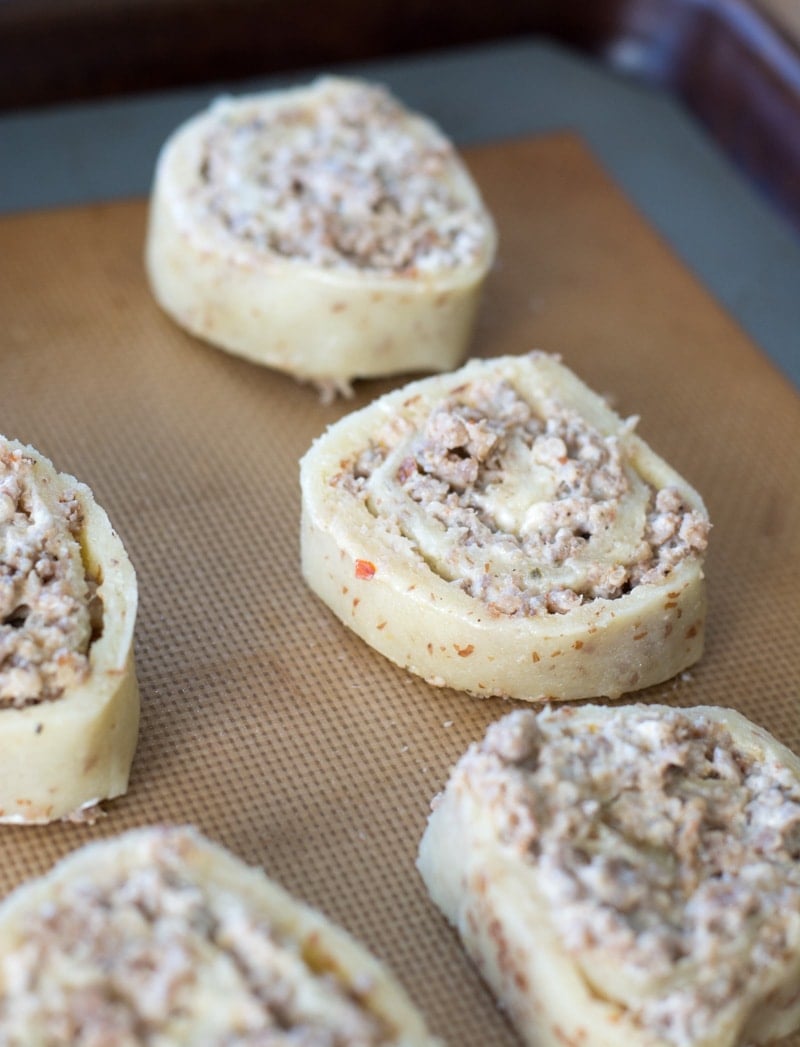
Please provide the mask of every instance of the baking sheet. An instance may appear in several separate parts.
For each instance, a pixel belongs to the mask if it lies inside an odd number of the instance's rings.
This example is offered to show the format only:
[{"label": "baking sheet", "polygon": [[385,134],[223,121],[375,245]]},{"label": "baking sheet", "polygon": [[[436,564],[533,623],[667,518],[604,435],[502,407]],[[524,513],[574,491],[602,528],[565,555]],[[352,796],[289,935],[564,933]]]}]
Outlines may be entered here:
[{"label": "baking sheet", "polygon": [[[140,579],[137,657],[143,704],[141,734],[129,792],[94,826],[3,827],[2,894],[82,843],[149,822],[192,823],[349,929],[393,968],[438,1033],[460,1047],[515,1044],[516,1039],[421,885],[413,863],[430,802],[455,759],[513,704],[436,690],[392,665],[348,632],[306,589],[300,575],[298,459],[326,425],[405,379],[359,383],[354,400],[323,407],[313,389],[203,345],[174,326],[150,298],[141,264],[147,203],[139,200],[0,219],[0,359],[0,432],[32,444],[92,487],[126,544]],[[471,149],[466,156],[500,228],[501,250],[486,292],[473,347],[475,356],[552,350],[624,415],[639,414],[641,435],[703,493],[714,525],[707,565],[710,607],[706,654],[691,673],[637,695],[645,700],[732,705],[799,750],[800,610],[800,398],[644,222],[576,136],[562,134]]]}]

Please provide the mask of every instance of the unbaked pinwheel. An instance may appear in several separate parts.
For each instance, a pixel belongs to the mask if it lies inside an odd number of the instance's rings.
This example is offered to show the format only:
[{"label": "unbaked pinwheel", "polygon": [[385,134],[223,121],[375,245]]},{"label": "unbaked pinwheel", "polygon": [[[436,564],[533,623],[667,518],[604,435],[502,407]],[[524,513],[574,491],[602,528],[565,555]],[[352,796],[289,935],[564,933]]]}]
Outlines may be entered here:
[{"label": "unbaked pinwheel", "polygon": [[622,420],[553,356],[535,354],[471,362],[457,372],[412,383],[341,419],[317,440],[302,460],[302,561],[305,580],[343,622],[384,655],[433,684],[461,689],[476,695],[501,695],[530,700],[615,696],[665,680],[693,663],[702,652],[705,611],[703,560],[709,524],[700,496],[634,433],[634,420]]},{"label": "unbaked pinwheel", "polygon": [[472,746],[456,765],[443,794],[436,798],[417,861],[433,901],[457,929],[468,952],[530,1047],[735,1047],[772,1042],[800,1027],[800,760],[774,738],[733,710],[704,707],[677,709],[656,705],[588,706],[516,711],[490,727],[482,743]]},{"label": "unbaked pinwheel", "polygon": [[10,1047],[35,1047],[64,1043],[132,1045],[145,1043],[167,1047],[232,1044],[319,1047],[437,1047],[420,1016],[389,973],[348,935],[317,912],[298,903],[278,885],[191,829],[162,827],[134,830],[120,837],[88,845],[63,860],[43,878],[21,886],[0,906],[0,1041]]},{"label": "unbaked pinwheel", "polygon": [[138,594],[134,570],[120,540],[88,487],[66,474],[58,474],[51,463],[31,447],[0,437],[0,822],[31,823],[89,816],[98,801],[124,794],[136,745],[139,715],[139,696],[133,660],[133,636]]},{"label": "unbaked pinwheel", "polygon": [[496,232],[473,181],[448,139],[428,120],[408,111],[383,88],[356,80],[324,76],[305,87],[221,100],[182,126],[167,141],[159,157],[152,193],[145,262],[157,302],[184,328],[215,345],[317,384],[327,393],[348,392],[350,379],[418,370],[444,371],[460,362],[469,340],[480,289],[495,254]]}]

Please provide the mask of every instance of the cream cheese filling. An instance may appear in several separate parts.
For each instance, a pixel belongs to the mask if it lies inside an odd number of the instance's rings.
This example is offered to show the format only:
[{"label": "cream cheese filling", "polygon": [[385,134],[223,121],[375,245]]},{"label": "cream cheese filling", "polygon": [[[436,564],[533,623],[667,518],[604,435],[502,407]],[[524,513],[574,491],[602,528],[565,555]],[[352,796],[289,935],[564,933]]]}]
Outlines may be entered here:
[{"label": "cream cheese filling", "polygon": [[533,404],[508,380],[487,378],[463,384],[415,425],[391,420],[361,455],[336,479],[360,497],[374,517],[406,537],[432,571],[485,602],[494,613],[520,616],[567,612],[594,598],[619,598],[640,584],[661,579],[684,558],[705,552],[709,526],[705,515],[685,504],[675,487],[656,489],[639,474],[627,449],[626,436],[633,431],[635,419],[628,421],[620,434],[604,435],[589,421],[554,397]]},{"label": "cream cheese filling", "polygon": [[54,490],[33,459],[0,440],[0,708],[19,707],[59,698],[68,688],[86,678],[89,670],[88,652],[92,634],[91,587],[86,576],[78,535],[83,521],[76,497]]},{"label": "cream cheese filling", "polygon": [[256,103],[218,104],[217,119],[204,137],[194,200],[228,234],[264,252],[333,269],[347,268],[402,275],[446,270],[480,261],[486,249],[486,217],[461,189],[462,175],[451,144],[426,124],[424,133],[404,108],[379,86],[328,78],[302,100],[289,91],[283,103],[266,108]]},{"label": "cream cheese filling", "polygon": [[302,943],[289,938],[233,890],[189,871],[183,863],[180,836],[156,835],[133,865],[99,864],[90,879],[85,876],[61,881],[58,891],[47,902],[26,909],[16,929],[19,945],[2,956],[3,993],[0,997],[0,1036],[4,1043],[26,1043],[32,1029],[47,1043],[112,1043],[125,1047],[129,1044],[228,1043],[265,1047],[376,1047],[398,1041],[383,1019],[364,1005],[354,988],[346,985]]}]

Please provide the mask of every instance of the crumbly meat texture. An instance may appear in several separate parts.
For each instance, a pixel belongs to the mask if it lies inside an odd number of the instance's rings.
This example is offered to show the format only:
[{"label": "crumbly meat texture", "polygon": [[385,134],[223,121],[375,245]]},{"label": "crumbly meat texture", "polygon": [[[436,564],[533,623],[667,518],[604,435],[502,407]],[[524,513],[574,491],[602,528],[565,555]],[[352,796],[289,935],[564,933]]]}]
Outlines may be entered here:
[{"label": "crumbly meat texture", "polygon": [[21,1045],[31,1025],[50,1043],[69,1043],[87,1047],[112,1043],[117,1047],[137,1044],[195,1042],[262,1047],[378,1047],[395,1041],[382,1020],[363,1006],[355,990],[344,985],[332,973],[315,969],[314,957],[283,936],[232,891],[198,881],[182,864],[180,842],[163,836],[151,844],[141,862],[129,870],[99,868],[92,882],[80,879],[61,886],[58,898],[27,915],[19,947],[2,958],[5,993],[0,999],[0,1041]]},{"label": "crumbly meat texture", "polygon": [[92,592],[84,569],[78,537],[81,527],[81,511],[75,495],[67,493],[57,498],[37,481],[35,460],[6,444],[0,444],[0,708],[17,707],[58,699],[67,689],[86,678],[89,670],[88,653],[92,632],[91,610]]},{"label": "crumbly meat texture", "polygon": [[441,135],[415,133],[409,128],[407,112],[385,90],[371,85],[346,84],[315,98],[312,105],[290,100],[277,110],[238,106],[224,114],[207,137],[198,173],[197,195],[207,209],[232,235],[267,253],[328,268],[351,268],[394,274],[441,271],[477,261],[486,241],[485,218],[455,188],[451,172],[457,160],[452,146]]},{"label": "crumbly meat texture", "polygon": [[[481,379],[463,386],[431,412],[420,435],[400,460],[392,453],[408,436],[402,421],[392,419],[370,445],[334,479],[411,540],[431,568],[481,601],[495,614],[519,616],[567,612],[594,598],[617,599],[641,584],[663,580],[678,562],[705,552],[710,524],[704,514],[686,505],[676,487],[656,489],[635,474],[619,436],[605,436],[574,411],[553,398],[539,412],[506,380]],[[622,501],[636,497],[642,510],[632,517],[621,515]]]},{"label": "crumbly meat texture", "polygon": [[[672,709],[662,716],[640,707],[618,710],[594,730],[573,729],[570,709],[515,712],[490,728],[484,741],[470,750],[457,769],[454,788],[466,790],[491,816],[498,841],[537,868],[537,882],[562,941],[601,994],[633,986],[630,1004],[633,1018],[676,1047],[689,1047],[707,1036],[717,1014],[748,986],[770,977],[770,970],[796,952],[800,909],[800,782],[778,761],[762,764],[737,747],[725,725]],[[661,983],[668,987],[636,999],[637,987]]]}]

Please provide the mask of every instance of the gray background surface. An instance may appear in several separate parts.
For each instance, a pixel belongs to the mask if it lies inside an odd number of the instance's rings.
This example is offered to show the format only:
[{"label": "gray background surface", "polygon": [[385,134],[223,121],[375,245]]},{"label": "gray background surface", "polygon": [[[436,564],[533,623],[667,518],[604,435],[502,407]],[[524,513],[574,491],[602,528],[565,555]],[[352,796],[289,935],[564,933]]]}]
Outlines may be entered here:
[{"label": "gray background surface", "polygon": [[[235,85],[236,93],[305,81],[318,72],[354,73],[385,83],[408,105],[430,115],[459,146],[567,128],[579,132],[623,190],[684,261],[782,371],[800,387],[800,242],[789,226],[728,161],[691,118],[670,96],[623,79],[601,66],[543,40],[514,40],[506,43],[328,70],[309,70],[299,76],[263,79]],[[227,88],[219,83],[204,89],[179,90],[114,101],[5,114],[0,119],[0,211],[11,212],[147,194],[160,144],[179,123]]]}]

